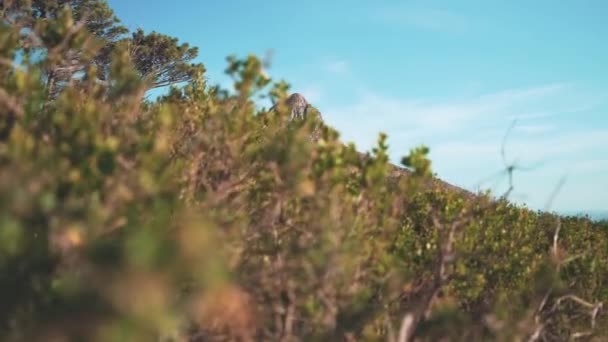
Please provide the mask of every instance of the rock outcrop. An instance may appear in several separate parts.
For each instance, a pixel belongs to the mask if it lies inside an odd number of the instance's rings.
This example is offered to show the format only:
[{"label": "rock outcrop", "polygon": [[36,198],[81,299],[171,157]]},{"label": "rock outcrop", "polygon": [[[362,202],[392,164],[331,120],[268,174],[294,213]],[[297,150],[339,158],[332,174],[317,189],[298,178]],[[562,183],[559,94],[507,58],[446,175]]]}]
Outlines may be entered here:
[{"label": "rock outcrop", "polygon": [[[303,95],[299,93],[293,93],[285,99],[283,104],[287,106],[290,111],[289,117],[289,121],[295,121],[306,120],[309,116],[314,115],[317,123],[318,123],[310,136],[311,140],[316,141],[320,139],[322,133],[323,119],[321,113],[317,109],[310,105]],[[276,109],[277,104],[270,109],[271,111]]]}]

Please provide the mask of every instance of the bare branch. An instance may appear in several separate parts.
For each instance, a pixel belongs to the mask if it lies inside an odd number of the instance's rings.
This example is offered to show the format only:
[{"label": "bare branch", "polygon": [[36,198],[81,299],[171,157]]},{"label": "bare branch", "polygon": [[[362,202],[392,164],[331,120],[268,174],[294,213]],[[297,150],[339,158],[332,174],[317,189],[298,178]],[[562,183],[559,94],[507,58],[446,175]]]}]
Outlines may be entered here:
[{"label": "bare branch", "polygon": [[0,89],[0,103],[12,112],[18,117],[24,116],[24,112],[22,107],[17,98],[8,94],[5,89],[1,88]]},{"label": "bare branch", "polygon": [[556,228],[553,239],[553,245],[552,252],[555,259],[558,260],[557,258],[559,257],[558,252],[559,252],[558,247],[559,234],[562,226],[561,219],[558,219],[557,225]]},{"label": "bare branch", "polygon": [[416,321],[413,314],[409,313],[405,315],[404,315],[399,333],[399,336],[397,342],[406,342],[410,341],[415,329],[415,321]]},{"label": "bare branch", "polygon": [[516,124],[517,120],[513,120],[513,121],[507,130],[503,138],[501,145],[501,155],[503,162],[505,166],[509,165],[506,158],[506,143],[509,136],[511,132]]},{"label": "bare branch", "polygon": [[598,306],[600,309],[602,305],[601,301],[600,303],[593,304],[582,299],[577,296],[570,294],[571,295],[566,295],[558,298],[556,301],[555,306],[559,305],[563,302],[567,300],[573,301],[574,302],[584,307],[590,308],[594,310],[598,309],[599,311]]},{"label": "bare branch", "polygon": [[558,183],[554,189],[545,206],[545,211],[551,210],[550,209],[555,199],[563,187],[566,181],[566,176],[562,176],[564,177],[561,177]]},{"label": "bare branch", "polygon": [[514,120],[509,127],[503,138],[501,145],[501,155],[504,167],[508,177],[508,188],[506,192],[501,197],[505,199],[509,197],[514,188],[513,179],[513,174],[516,167],[514,163],[508,163],[506,155],[506,143],[508,138],[516,123],[516,120]]}]

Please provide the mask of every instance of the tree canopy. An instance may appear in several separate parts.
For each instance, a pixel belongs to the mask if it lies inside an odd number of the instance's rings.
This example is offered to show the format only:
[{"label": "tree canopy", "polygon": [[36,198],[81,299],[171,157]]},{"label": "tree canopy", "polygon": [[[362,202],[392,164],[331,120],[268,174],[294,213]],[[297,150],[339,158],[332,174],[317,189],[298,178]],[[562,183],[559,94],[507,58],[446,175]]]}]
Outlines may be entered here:
[{"label": "tree canopy", "polygon": [[201,75],[205,72],[203,65],[191,63],[198,56],[198,48],[190,46],[186,43],[179,44],[178,39],[155,32],[146,35],[143,30],[139,29],[132,33],[131,37],[125,41],[128,43],[133,63],[142,77],[149,78],[152,82],[152,88],[163,87],[180,83],[187,82]]},{"label": "tree canopy", "polygon": [[[170,86],[190,81],[204,73],[203,64],[192,62],[197,58],[198,49],[190,46],[186,43],[179,43],[178,39],[155,32],[145,34],[140,28],[128,36],[129,31],[122,24],[105,0],[34,0],[30,2],[22,0],[9,0],[2,5],[3,19],[13,26],[22,28],[24,39],[22,47],[43,50],[42,53],[48,53],[45,49],[67,43],[63,38],[70,38],[70,29],[82,27],[94,38],[96,47],[93,58],[82,56],[82,51],[74,49],[61,49],[64,54],[52,56],[62,63],[52,63],[44,70],[48,85],[49,97],[54,98],[61,88],[80,74],[89,66],[94,65],[97,69],[97,78],[103,81],[107,80],[113,52],[118,48],[128,48],[132,62],[142,78],[148,80],[148,89]],[[70,12],[70,18],[74,23],[62,28],[69,31],[53,30],[48,25],[55,20],[61,20],[66,10]],[[29,33],[37,29],[45,33],[36,39]]]}]

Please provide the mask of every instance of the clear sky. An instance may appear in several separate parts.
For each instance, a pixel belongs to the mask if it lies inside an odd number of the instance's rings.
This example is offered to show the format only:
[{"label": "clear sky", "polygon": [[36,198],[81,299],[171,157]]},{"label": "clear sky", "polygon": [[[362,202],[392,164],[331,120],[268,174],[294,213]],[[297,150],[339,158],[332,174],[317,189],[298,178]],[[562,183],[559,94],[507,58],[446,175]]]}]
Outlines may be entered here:
[{"label": "clear sky", "polygon": [[419,143],[429,145],[435,170],[442,179],[468,189],[487,188],[500,192],[506,188],[506,177],[502,173],[501,142],[513,120],[518,119],[506,143],[506,157],[527,169],[515,174],[515,191],[511,199],[542,210],[561,179],[566,180],[550,209],[565,212],[608,212],[608,0],[417,1],[309,0],[305,1],[195,0],[109,0],[110,4],[128,27],[160,32],[175,36],[200,48],[200,60],[206,65],[210,82],[230,85],[223,73],[226,55],[264,54],[273,49],[272,68],[267,72],[274,78],[284,78],[321,110],[327,122],[341,131],[343,140],[355,142],[361,150],[369,149],[380,131],[388,133],[394,162]]}]

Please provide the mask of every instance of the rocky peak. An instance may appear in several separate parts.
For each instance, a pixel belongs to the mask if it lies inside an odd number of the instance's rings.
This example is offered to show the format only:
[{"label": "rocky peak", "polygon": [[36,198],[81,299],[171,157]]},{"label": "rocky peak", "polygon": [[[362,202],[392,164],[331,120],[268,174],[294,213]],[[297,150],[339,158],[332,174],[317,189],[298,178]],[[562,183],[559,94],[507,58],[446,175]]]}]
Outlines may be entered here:
[{"label": "rocky peak", "polygon": [[[290,112],[289,121],[306,119],[308,115],[314,113],[318,119],[322,119],[320,112],[310,104],[302,94],[298,93],[293,93],[286,98],[281,102],[289,108]],[[276,103],[270,110],[274,110],[277,106]]]},{"label": "rocky peak", "polygon": [[304,119],[307,113],[308,108],[310,105],[303,95],[299,93],[292,93],[285,101],[287,105],[291,110],[290,120],[299,119]]},{"label": "rocky peak", "polygon": [[[314,130],[311,135],[311,139],[316,142],[321,136],[321,128],[323,125],[323,120],[320,112],[310,104],[302,94],[298,93],[293,93],[283,100],[282,104],[286,105],[290,111],[289,117],[289,121],[304,120],[310,115],[314,115],[318,121],[317,127]],[[269,110],[274,111],[278,104],[276,104]]]}]

